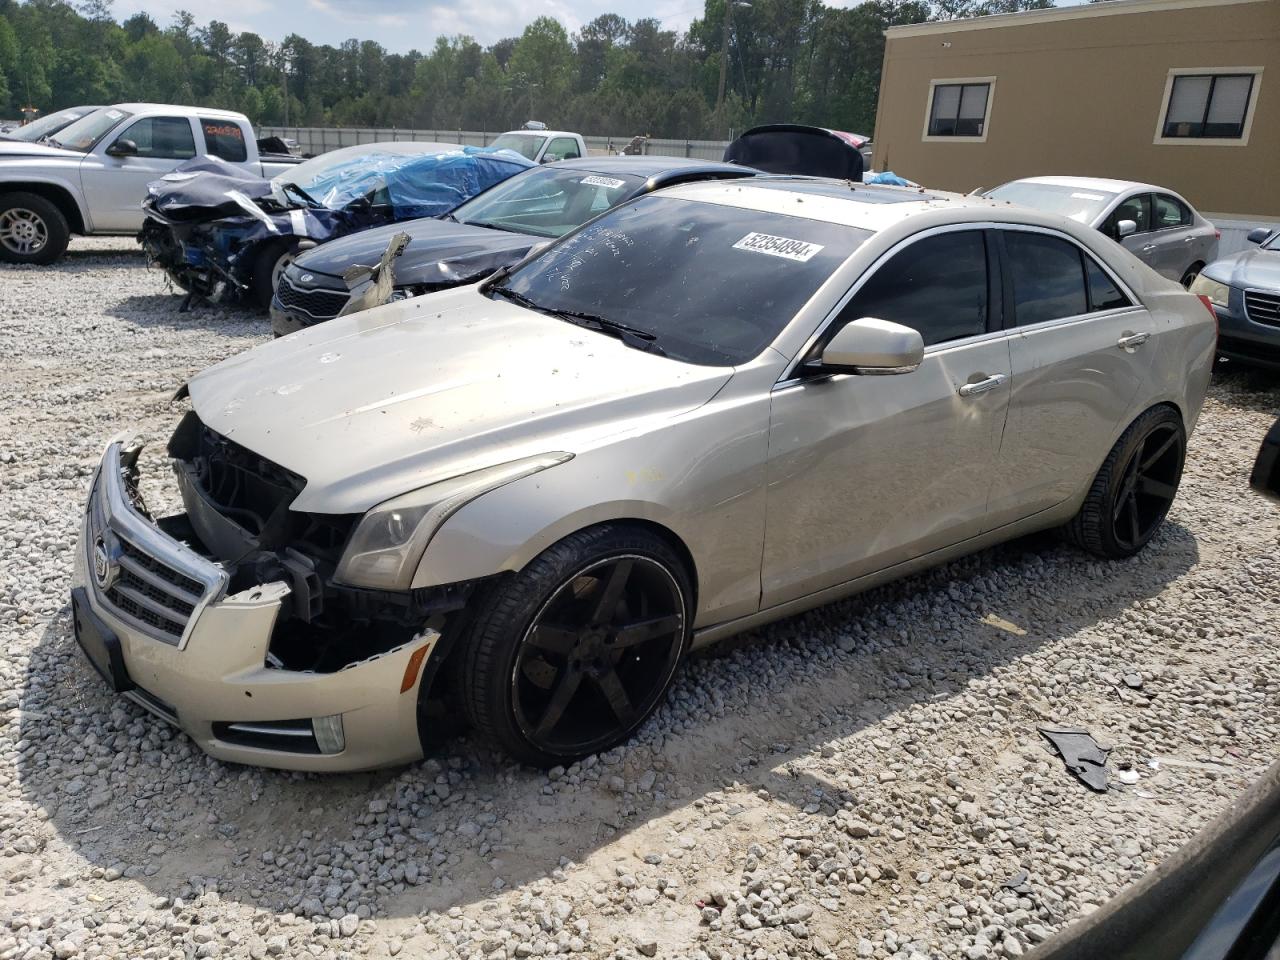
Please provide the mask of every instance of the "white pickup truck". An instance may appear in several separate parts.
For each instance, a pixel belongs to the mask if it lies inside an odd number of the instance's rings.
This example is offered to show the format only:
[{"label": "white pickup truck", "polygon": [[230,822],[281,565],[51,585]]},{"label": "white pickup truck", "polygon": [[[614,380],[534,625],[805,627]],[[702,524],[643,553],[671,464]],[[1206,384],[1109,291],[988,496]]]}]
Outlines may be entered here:
[{"label": "white pickup truck", "polygon": [[541,129],[522,129],[504,133],[498,136],[489,146],[496,149],[510,149],[539,164],[588,156],[588,149],[582,136],[576,133]]},{"label": "white pickup truck", "polygon": [[275,154],[263,159],[247,117],[238,113],[194,107],[136,103],[100,108],[59,131],[43,144],[0,141],[0,260],[16,263],[51,264],[64,254],[70,235],[131,234],[139,230],[144,218],[141,203],[147,195],[147,185],[195,156],[210,155],[270,178],[288,170],[299,159]]}]

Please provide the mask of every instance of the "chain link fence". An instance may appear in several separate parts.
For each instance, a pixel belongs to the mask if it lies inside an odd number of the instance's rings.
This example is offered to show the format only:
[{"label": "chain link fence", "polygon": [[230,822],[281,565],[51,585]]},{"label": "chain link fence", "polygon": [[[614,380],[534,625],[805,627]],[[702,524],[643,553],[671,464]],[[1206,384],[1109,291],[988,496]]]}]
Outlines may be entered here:
[{"label": "chain link fence", "polygon": [[[259,137],[276,136],[297,141],[304,155],[318,155],[338,148],[376,142],[395,141],[420,141],[477,146],[487,146],[504,131],[472,131],[387,128],[331,128],[269,126],[259,128]],[[728,141],[648,139],[642,151],[647,155],[673,156],[716,161],[721,160]],[[631,142],[631,137],[584,136],[590,156],[615,155]]]}]

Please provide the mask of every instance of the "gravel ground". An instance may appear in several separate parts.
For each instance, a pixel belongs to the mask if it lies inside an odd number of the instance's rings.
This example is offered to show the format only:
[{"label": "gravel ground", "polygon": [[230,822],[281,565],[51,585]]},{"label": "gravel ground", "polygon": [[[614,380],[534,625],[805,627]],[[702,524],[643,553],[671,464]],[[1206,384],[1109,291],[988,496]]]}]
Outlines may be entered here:
[{"label": "gravel ground", "polygon": [[[1191,447],[1183,488],[1164,531],[1138,559],[1102,563],[1044,537],[1017,542],[758,632],[686,666],[667,704],[629,746],[549,774],[519,768],[466,739],[413,767],[365,775],[314,777],[224,765],[102,686],[73,645],[66,597],[75,531],[89,473],[107,436],[135,423],[159,442],[177,419],[167,397],[188,374],[267,338],[265,320],[204,309],[186,315],[128,240],[80,240],[56,269],[0,269],[0,776],[0,957],[524,957],[567,953],[627,957],[1017,957],[1074,917],[1090,912],[1179,846],[1280,754],[1280,598],[1276,508],[1246,490],[1247,469],[1280,398],[1276,380],[1230,371],[1216,381]],[[1094,795],[1069,776],[1035,731],[1043,723],[1084,726],[1112,747],[1110,792]],[[158,446],[143,457],[150,485],[163,475]]]}]

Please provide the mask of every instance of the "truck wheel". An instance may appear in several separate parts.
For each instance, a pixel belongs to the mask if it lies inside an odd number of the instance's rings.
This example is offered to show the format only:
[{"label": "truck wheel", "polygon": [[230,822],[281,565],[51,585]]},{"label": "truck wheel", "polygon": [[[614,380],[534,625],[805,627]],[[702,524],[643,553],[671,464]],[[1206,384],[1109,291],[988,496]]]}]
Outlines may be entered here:
[{"label": "truck wheel", "polygon": [[1066,538],[1087,551],[1108,559],[1121,559],[1135,554],[1152,538],[1163,522],[1178,489],[1185,459],[1186,435],[1181,416],[1169,406],[1159,406],[1146,411],[1123,433],[1104,461],[1079,512],[1063,529]]},{"label": "truck wheel", "polygon": [[251,283],[251,296],[254,306],[260,310],[265,311],[269,309],[280,275],[297,254],[297,244],[286,241],[278,241],[267,245],[254,257],[253,272]]},{"label": "truck wheel", "polygon": [[65,217],[55,204],[38,195],[23,192],[0,195],[0,258],[9,263],[50,264],[63,256],[69,242],[70,230]]},{"label": "truck wheel", "polygon": [[644,528],[606,523],[571,535],[546,550],[520,571],[500,581],[476,602],[477,614],[459,648],[461,700],[472,726],[518,761],[541,766],[563,764],[613,746],[627,739],[662,702],[691,635],[692,593],[689,576],[679,555],[662,539]]}]

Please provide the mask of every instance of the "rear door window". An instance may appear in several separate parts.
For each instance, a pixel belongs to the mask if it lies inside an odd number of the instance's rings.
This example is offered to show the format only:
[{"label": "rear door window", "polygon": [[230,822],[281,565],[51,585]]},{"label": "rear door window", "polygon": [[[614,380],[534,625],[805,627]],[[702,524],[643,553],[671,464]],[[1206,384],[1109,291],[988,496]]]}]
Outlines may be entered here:
[{"label": "rear door window", "polygon": [[1044,234],[1007,230],[1004,234],[1006,261],[1011,276],[1016,322],[1019,327],[1088,313],[1088,293],[1081,253],[1078,247],[1064,239]]},{"label": "rear door window", "polygon": [[926,346],[984,333],[987,329],[989,294],[985,240],[982,230],[948,232],[928,237],[911,244],[880,267],[847,304],[840,316],[840,325],[865,317],[871,317],[908,326],[920,332]]},{"label": "rear door window", "polygon": [[200,123],[208,154],[232,163],[241,163],[247,161],[247,149],[243,131],[239,124],[232,121],[201,118]]},{"label": "rear door window", "polygon": [[1152,199],[1153,229],[1164,229],[1182,226],[1191,225],[1191,214],[1189,208],[1175,197],[1165,194],[1153,194]]}]

